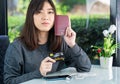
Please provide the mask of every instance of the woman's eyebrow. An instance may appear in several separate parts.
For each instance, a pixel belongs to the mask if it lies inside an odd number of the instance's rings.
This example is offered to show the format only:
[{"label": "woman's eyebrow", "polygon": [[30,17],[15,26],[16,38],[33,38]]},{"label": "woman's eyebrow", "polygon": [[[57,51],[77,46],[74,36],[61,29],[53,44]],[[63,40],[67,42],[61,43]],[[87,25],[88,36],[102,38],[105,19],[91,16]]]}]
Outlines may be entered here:
[{"label": "woman's eyebrow", "polygon": [[53,8],[49,8],[46,10],[53,10]]},{"label": "woman's eyebrow", "polygon": [[[49,10],[55,10],[52,8],[47,8],[48,11]],[[40,9],[42,10],[46,10],[46,9]]]}]

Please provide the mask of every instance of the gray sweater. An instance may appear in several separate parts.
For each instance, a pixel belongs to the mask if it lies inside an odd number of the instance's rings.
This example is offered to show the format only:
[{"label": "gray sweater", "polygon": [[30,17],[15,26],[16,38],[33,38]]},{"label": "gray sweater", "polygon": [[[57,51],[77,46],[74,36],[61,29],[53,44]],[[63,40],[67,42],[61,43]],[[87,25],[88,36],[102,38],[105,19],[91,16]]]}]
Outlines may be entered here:
[{"label": "gray sweater", "polygon": [[[30,51],[27,49],[25,47],[19,40],[15,40],[14,42],[10,44],[8,48],[5,56],[4,67],[4,83],[7,84],[16,84],[27,81],[32,79],[39,78],[43,77],[40,72],[39,69],[41,62],[45,57],[47,57],[50,52],[50,51],[47,46],[47,43],[43,45],[40,45],[39,48],[36,49],[32,51]],[[58,71],[67,67],[75,67],[78,72],[83,72],[88,71],[86,72],[90,71],[91,65],[91,63],[87,55],[77,44],[72,48],[71,48],[67,45],[65,41],[62,42],[61,51],[63,52],[65,60],[63,61],[58,61],[54,63],[52,69],[51,73],[57,71]]]}]

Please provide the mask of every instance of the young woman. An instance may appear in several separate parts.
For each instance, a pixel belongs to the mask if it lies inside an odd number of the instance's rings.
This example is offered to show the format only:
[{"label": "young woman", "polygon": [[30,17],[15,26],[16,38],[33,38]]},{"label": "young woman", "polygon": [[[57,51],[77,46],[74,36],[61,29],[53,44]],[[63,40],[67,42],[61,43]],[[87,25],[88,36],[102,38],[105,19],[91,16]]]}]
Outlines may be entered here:
[{"label": "young woman", "polygon": [[[76,34],[72,29],[70,24],[69,27],[67,27],[64,37],[54,35],[54,22],[56,11],[55,12],[55,7],[52,1],[53,0],[31,0],[27,13],[26,18],[25,24],[23,30],[20,35],[20,37],[10,44],[7,50],[4,63],[4,83],[7,84],[16,84],[30,80],[36,78],[40,78],[44,76],[46,76],[46,74],[50,73],[63,69],[67,67],[75,67],[78,72],[90,71],[91,65],[91,63],[88,57],[84,51],[75,43],[76,35]],[[49,57],[50,53],[62,53],[64,60],[58,61]]]}]

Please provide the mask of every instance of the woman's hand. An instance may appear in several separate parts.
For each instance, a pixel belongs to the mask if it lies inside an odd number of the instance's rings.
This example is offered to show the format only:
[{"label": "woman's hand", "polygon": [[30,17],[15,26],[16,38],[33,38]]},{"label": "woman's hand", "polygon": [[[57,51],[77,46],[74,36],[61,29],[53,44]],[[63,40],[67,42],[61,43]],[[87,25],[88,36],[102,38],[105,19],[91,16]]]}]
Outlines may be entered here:
[{"label": "woman's hand", "polygon": [[46,57],[41,63],[39,70],[43,76],[46,76],[47,72],[49,72],[53,69],[52,68],[53,63],[57,62],[53,59],[49,57]]},{"label": "woman's hand", "polygon": [[72,30],[71,25],[70,19],[69,21],[69,27],[67,27],[64,38],[67,44],[67,46],[68,44],[70,48],[71,46],[71,48],[75,45],[76,33]]}]

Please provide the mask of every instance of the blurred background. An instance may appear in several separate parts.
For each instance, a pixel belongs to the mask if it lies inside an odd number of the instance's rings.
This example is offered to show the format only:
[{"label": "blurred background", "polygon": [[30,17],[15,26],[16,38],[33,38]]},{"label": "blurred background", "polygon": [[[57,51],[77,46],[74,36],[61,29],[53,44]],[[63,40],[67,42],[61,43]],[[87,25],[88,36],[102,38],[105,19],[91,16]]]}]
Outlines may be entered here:
[{"label": "blurred background", "polygon": [[[81,46],[84,49],[90,58],[92,63],[99,64],[99,58],[96,54],[96,53],[92,51],[91,46],[92,45],[102,45],[103,41],[103,36],[102,32],[104,29],[108,29],[110,25],[110,0],[53,0],[56,6],[57,12],[57,14],[66,14],[70,17],[72,25],[72,27],[77,34],[77,38],[76,41],[80,47]],[[19,36],[19,34],[23,26],[25,19],[26,13],[30,0],[8,0],[8,33],[10,40],[10,42],[13,42],[14,39]]]}]

